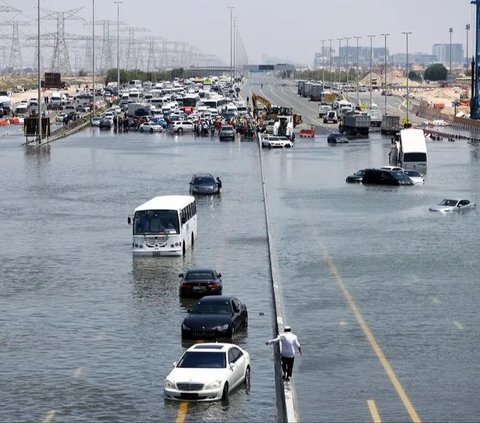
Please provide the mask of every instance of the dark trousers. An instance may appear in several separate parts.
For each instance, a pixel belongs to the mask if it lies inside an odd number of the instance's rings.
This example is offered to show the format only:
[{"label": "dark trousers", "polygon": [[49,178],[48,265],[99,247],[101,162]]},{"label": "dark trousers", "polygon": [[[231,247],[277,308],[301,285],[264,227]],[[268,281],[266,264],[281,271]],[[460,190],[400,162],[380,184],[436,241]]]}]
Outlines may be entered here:
[{"label": "dark trousers", "polygon": [[294,357],[287,357],[281,356],[282,368],[283,374],[287,376],[287,377],[291,377],[292,376],[294,361]]}]

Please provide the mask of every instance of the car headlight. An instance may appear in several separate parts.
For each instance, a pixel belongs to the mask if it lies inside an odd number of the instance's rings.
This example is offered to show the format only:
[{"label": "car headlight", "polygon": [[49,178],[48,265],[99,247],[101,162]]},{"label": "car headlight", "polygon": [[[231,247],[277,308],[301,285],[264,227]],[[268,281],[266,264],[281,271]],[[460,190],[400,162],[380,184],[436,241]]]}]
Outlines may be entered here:
[{"label": "car headlight", "polygon": [[182,329],[185,330],[190,330],[192,329],[183,323],[182,324]]},{"label": "car headlight", "polygon": [[229,324],[223,324],[225,325],[220,325],[213,328],[215,330],[220,331],[224,331],[228,329],[229,328]]},{"label": "car headlight", "polygon": [[221,387],[222,382],[221,380],[217,380],[209,384],[205,385],[205,387],[204,389],[208,390],[213,389],[217,389]]},{"label": "car headlight", "polygon": [[165,380],[165,385],[164,385],[166,389],[174,389],[176,388],[175,383],[171,381],[168,379]]}]

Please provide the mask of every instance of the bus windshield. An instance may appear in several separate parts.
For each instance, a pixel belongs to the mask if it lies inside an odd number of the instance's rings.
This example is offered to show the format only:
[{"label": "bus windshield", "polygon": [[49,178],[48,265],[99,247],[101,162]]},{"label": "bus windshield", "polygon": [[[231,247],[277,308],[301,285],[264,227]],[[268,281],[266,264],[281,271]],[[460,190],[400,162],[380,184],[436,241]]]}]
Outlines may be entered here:
[{"label": "bus windshield", "polygon": [[135,213],[134,224],[134,235],[140,235],[157,234],[161,233],[166,234],[179,234],[179,223],[178,212],[175,210],[147,210],[145,211],[138,211]]}]

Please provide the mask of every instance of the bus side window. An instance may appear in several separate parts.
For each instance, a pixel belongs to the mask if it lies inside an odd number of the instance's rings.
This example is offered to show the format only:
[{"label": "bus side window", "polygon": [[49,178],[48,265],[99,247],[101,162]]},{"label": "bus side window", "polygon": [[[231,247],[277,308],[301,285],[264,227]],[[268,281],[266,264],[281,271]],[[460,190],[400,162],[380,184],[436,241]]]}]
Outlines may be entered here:
[{"label": "bus side window", "polygon": [[186,223],[185,212],[185,210],[182,210],[181,213],[181,223],[184,224]]}]

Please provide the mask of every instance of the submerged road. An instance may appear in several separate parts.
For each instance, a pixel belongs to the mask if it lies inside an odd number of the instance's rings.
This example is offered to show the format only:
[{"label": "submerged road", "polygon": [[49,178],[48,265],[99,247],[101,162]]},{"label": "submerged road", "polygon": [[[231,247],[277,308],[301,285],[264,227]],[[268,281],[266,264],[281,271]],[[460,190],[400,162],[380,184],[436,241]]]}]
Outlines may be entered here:
[{"label": "submerged road", "polygon": [[[133,133],[117,135],[91,128],[39,150],[21,147],[21,135],[9,134],[1,138],[0,194],[3,200],[2,217],[0,324],[0,420],[9,422],[178,421],[277,421],[273,353],[264,340],[271,338],[274,319],[258,148],[254,142],[219,143],[217,139]],[[429,162],[426,185],[411,187],[369,187],[345,184],[345,176],[363,167],[386,165],[390,140],[377,134],[343,145],[327,146],[325,134],[336,127],[328,124],[314,139],[297,139],[293,149],[261,151],[277,280],[282,289],[285,320],[299,337],[304,355],[296,358],[293,380],[301,422],[411,421],[477,421],[480,414],[480,397],[478,289],[478,211],[444,216],[428,212],[428,207],[446,197],[463,196],[479,203],[480,151],[464,142],[428,143]],[[178,299],[178,273],[195,266],[212,266],[223,274],[225,293],[238,296],[249,307],[249,329],[236,340],[252,356],[252,388],[249,396],[242,389],[232,394],[229,404],[174,403],[163,400],[163,380],[184,349],[180,336],[180,325],[191,303]],[[199,235],[194,249],[181,258],[137,259],[131,256],[131,230],[125,220],[136,206],[156,195],[187,193],[190,176],[202,170],[222,177],[224,189],[221,197],[198,198]],[[294,86],[274,80],[265,82],[261,93],[279,105],[291,105],[316,125],[316,104],[298,97]],[[244,93],[258,92],[260,84],[255,79],[244,87]]]},{"label": "submerged road", "polygon": [[[291,152],[271,152],[264,155],[266,187],[269,194],[273,238],[275,242],[287,321],[303,343],[304,355],[297,358],[295,380],[301,421],[471,421],[477,419],[480,409],[475,398],[480,391],[477,340],[479,333],[477,275],[480,269],[475,246],[479,244],[479,232],[473,229],[478,223],[478,212],[463,215],[439,216],[428,211],[429,206],[448,196],[470,198],[478,203],[478,186],[480,177],[478,148],[462,143],[428,143],[429,161],[426,185],[400,188],[372,187],[345,183],[345,176],[363,167],[378,167],[388,163],[389,139],[372,132],[369,139],[355,140],[346,145],[327,146],[325,134],[336,125],[326,125],[317,129],[317,137],[313,140],[298,138]],[[258,92],[276,105],[292,105],[308,124],[318,125],[316,113],[318,103],[299,97],[293,84],[278,80],[261,79],[262,87],[255,79],[245,92]],[[394,98],[387,101],[394,107]]]}]

